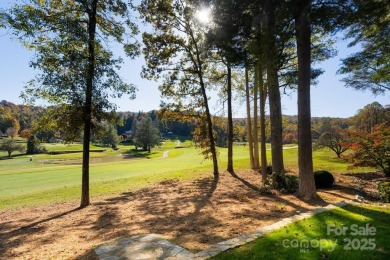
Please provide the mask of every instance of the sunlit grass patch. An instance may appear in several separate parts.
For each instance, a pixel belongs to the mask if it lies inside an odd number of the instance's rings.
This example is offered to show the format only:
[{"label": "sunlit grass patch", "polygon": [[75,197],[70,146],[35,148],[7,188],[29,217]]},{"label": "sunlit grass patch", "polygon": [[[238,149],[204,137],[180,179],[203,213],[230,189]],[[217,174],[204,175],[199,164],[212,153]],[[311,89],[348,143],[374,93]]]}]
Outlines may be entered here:
[{"label": "sunlit grass patch", "polygon": [[285,226],[241,247],[230,250],[217,255],[214,259],[388,259],[390,255],[390,207],[351,205],[318,214],[310,218],[299,221]]}]

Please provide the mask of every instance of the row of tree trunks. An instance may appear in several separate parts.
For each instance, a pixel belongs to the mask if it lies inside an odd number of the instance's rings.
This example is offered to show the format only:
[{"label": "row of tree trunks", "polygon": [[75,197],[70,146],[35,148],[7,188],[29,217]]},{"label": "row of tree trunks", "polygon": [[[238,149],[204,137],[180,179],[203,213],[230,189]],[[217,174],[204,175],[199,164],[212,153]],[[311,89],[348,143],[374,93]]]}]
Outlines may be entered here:
[{"label": "row of tree trunks", "polygon": [[[265,108],[267,93],[266,84],[264,84],[264,79],[263,68],[258,64],[255,68],[255,79],[253,93],[254,100],[253,101],[254,108],[253,111],[253,126],[252,123],[251,102],[250,97],[249,84],[248,67],[245,68],[246,92],[247,120],[247,130],[249,146],[250,164],[252,169],[261,169],[263,184],[267,178],[267,166],[266,143],[266,131]],[[260,137],[260,157],[259,154],[259,135]],[[259,157],[261,158],[261,164],[260,166]],[[260,133],[258,132],[260,127]]]}]

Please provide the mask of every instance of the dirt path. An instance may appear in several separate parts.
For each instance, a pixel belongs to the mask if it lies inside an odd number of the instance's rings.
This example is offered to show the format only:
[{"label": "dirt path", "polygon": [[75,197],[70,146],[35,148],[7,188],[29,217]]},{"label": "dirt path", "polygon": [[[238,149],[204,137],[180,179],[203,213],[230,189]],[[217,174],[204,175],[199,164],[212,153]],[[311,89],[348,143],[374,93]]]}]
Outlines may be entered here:
[{"label": "dirt path", "polygon": [[339,178],[340,183],[332,189],[318,192],[320,199],[309,203],[299,200],[295,196],[278,194],[264,195],[255,190],[260,181],[258,173],[253,171],[242,171],[233,176],[226,172],[222,172],[218,181],[211,178],[189,181],[167,180],[148,188],[133,192],[123,193],[117,196],[94,198],[91,206],[81,210],[77,210],[78,202],[43,206],[36,208],[5,211],[0,212],[0,259],[18,258],[22,259],[81,258],[88,258],[90,251],[99,244],[115,239],[139,234],[156,233],[166,235],[167,239],[194,252],[204,249],[212,244],[248,233],[257,228],[268,225],[288,216],[330,203],[334,203],[347,199],[353,199],[359,187],[352,186],[362,181],[370,187],[370,180],[359,179],[355,182],[356,177],[345,175]]}]

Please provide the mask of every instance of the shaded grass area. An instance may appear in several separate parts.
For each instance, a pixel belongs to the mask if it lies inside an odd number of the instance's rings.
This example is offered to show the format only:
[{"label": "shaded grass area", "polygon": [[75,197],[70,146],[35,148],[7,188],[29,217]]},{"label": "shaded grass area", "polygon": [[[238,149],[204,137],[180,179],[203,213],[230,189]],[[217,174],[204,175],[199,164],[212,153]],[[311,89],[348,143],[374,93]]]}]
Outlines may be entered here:
[{"label": "shaded grass area", "polygon": [[[390,259],[390,208],[386,207],[355,205],[349,205],[342,208],[338,208],[334,210],[318,214],[308,219],[302,220],[288,225],[241,247],[223,252],[212,259]],[[333,228],[337,229],[339,233],[336,233]],[[345,232],[340,231],[344,228]]]}]

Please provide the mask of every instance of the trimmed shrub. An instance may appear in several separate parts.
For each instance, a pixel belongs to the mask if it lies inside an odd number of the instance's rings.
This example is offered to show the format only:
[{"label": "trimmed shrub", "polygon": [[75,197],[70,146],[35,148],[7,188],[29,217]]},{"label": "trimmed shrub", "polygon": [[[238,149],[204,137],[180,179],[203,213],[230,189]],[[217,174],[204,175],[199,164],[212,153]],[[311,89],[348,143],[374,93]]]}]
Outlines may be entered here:
[{"label": "trimmed shrub", "polygon": [[390,201],[390,182],[388,181],[386,182],[380,182],[378,185],[378,190],[380,194],[380,195],[384,202],[389,203]]},{"label": "trimmed shrub", "polygon": [[329,188],[333,186],[335,182],[334,176],[329,172],[327,171],[315,171],[314,174],[315,184],[317,189],[324,188]]}]

